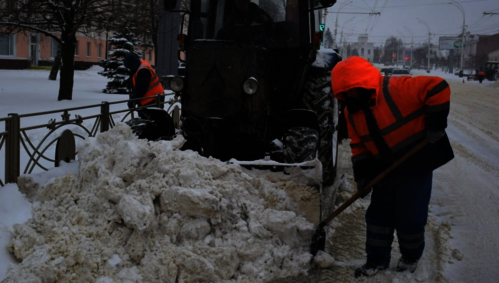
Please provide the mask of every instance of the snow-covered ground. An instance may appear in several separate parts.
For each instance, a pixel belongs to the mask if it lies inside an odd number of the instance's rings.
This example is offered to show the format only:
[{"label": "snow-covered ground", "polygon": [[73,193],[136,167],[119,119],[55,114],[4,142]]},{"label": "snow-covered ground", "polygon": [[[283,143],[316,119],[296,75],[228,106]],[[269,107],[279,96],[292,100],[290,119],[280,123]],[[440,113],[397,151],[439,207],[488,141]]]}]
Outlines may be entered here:
[{"label": "snow-covered ground", "polygon": [[[125,282],[134,278],[138,282],[154,282],[146,279],[175,274],[187,282],[197,276],[195,270],[201,268],[213,278],[229,278],[257,282],[304,272],[304,260],[308,260],[304,247],[296,243],[308,237],[309,217],[299,217],[303,200],[316,199],[307,186],[289,182],[279,182],[264,174],[241,169],[236,165],[226,165],[217,161],[175,151],[175,143],[166,142],[151,163],[162,161],[162,167],[176,168],[178,174],[149,176],[152,181],[171,189],[166,192],[149,191],[148,184],[133,176],[152,171],[143,161],[151,156],[150,149],[128,135],[125,130],[116,129],[116,139],[109,135],[79,143],[79,147],[88,155],[83,159],[85,181],[70,177],[82,172],[81,164],[74,162],[46,172],[24,176],[21,187],[26,196],[20,193],[17,185],[9,184],[0,188],[0,281],[7,276],[7,268],[12,262],[11,278],[27,278],[34,274],[44,274],[49,281],[57,272],[70,281],[78,281],[73,277],[95,271],[95,265],[103,264],[98,282]],[[396,273],[392,270],[380,273],[368,282],[495,282],[499,275],[499,268],[495,260],[499,247],[499,220],[497,216],[499,204],[499,123],[498,118],[499,82],[465,81],[454,75],[432,70],[430,74],[445,77],[451,86],[452,98],[448,132],[456,154],[455,159],[435,172],[428,236],[428,245],[420,267],[415,274]],[[75,71],[75,89],[72,101],[57,101],[58,81],[48,81],[48,72],[0,70],[0,118],[12,113],[28,113],[123,100],[126,96],[101,93],[107,80],[97,74],[98,66],[89,71]],[[362,215],[370,200],[364,199],[356,203],[331,224],[334,229],[328,251],[336,260],[334,266],[324,270],[319,281],[329,278],[353,282],[353,269],[364,261]],[[189,210],[200,206],[186,206],[178,209],[178,215],[165,209],[168,196],[196,201],[216,201],[201,190],[198,195],[186,194],[180,189],[172,189],[168,182],[196,189],[207,189],[218,197],[219,210],[208,208],[193,213]],[[342,144],[340,176],[345,175],[335,185],[340,187],[339,201],[346,198],[352,191],[348,146]],[[108,245],[125,245],[122,249],[109,249],[95,236],[99,229],[115,229],[117,239],[109,239]],[[117,193],[123,184],[113,179],[116,175],[132,183],[125,198]],[[17,239],[11,246],[25,261],[21,266],[7,250],[13,232]],[[34,235],[28,228],[37,226],[43,218],[51,228]],[[252,234],[249,230],[278,235],[276,241],[266,242],[265,236]],[[160,240],[154,235],[162,225],[169,238]],[[121,141],[127,151],[121,146],[108,156],[101,153],[104,148],[110,150]],[[260,205],[253,214],[240,214],[249,205]],[[176,273],[178,266],[171,262],[186,261],[183,273]],[[72,264],[76,259],[86,263],[79,271]],[[4,170],[4,153],[0,151],[0,175]],[[40,122],[35,120],[24,120],[22,128]],[[297,227],[289,225],[300,225],[301,235],[288,234]],[[413,75],[428,75],[424,70],[412,70]],[[126,166],[143,164],[149,171],[137,171],[138,166]],[[213,236],[204,238],[207,228],[213,229]],[[154,243],[166,249],[143,248]],[[151,221],[155,210],[163,217]],[[303,192],[301,196],[292,196],[289,190]],[[119,242],[123,237],[134,239],[131,243]],[[80,115],[88,115],[98,110],[84,110]],[[14,233],[13,224],[29,221],[18,227]],[[83,226],[91,229],[82,238]],[[125,219],[120,227],[113,219]],[[276,269],[276,253],[282,261]],[[175,237],[188,239],[180,244]],[[32,137],[42,137],[42,129]],[[84,194],[85,189],[99,197]],[[179,223],[186,224],[185,230],[178,227]],[[264,262],[271,253],[273,261]],[[247,190],[233,190],[243,185]],[[233,260],[219,262],[220,257]],[[131,231],[147,231],[130,235]],[[221,225],[221,218],[230,226]],[[106,188],[97,194],[96,188]],[[135,209],[125,210],[125,204]],[[70,271],[78,274],[62,275]],[[94,211],[103,211],[101,217]],[[234,262],[241,263],[238,270]],[[268,214],[271,208],[277,213]],[[124,109],[126,104],[115,107]],[[164,174],[171,171],[162,168]],[[79,188],[72,193],[71,187]],[[61,248],[55,251],[58,242]]]},{"label": "snow-covered ground", "polygon": [[[452,90],[448,132],[456,156],[452,161],[435,171],[429,221],[426,230],[426,244],[425,252],[418,268],[414,274],[399,274],[393,271],[400,254],[395,244],[392,253],[391,269],[380,273],[373,278],[358,280],[362,282],[496,282],[499,277],[499,268],[495,260],[499,251],[499,221],[497,217],[499,202],[499,118],[499,82],[483,81],[482,85],[477,81],[467,81],[454,75],[432,70],[430,74],[446,78]],[[355,268],[364,262],[365,224],[362,218],[369,203],[367,198],[359,201],[335,220],[332,238],[333,245],[327,250],[336,259],[336,263],[326,276],[330,281],[346,282],[350,281],[358,282],[351,277]],[[340,156],[340,172],[344,174],[340,185],[338,199],[339,203],[349,197],[353,191],[351,164],[349,160],[349,147],[343,144]],[[424,70],[412,70],[413,76],[428,75]],[[384,66],[374,65],[380,69]]]}]

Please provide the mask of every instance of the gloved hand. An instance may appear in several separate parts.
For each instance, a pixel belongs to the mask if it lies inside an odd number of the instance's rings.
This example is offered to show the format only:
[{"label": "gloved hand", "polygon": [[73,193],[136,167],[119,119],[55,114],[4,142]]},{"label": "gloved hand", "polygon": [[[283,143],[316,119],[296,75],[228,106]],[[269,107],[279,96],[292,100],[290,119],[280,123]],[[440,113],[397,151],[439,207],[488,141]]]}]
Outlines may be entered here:
[{"label": "gloved hand", "polygon": [[129,101],[127,104],[129,109],[135,108],[135,101]]},{"label": "gloved hand", "polygon": [[357,191],[360,192],[360,197],[362,198],[366,197],[370,192],[371,194],[372,188],[368,188],[364,190],[363,190],[366,185],[371,181],[367,179],[362,179],[356,182],[357,186]]},{"label": "gloved hand", "polygon": [[442,130],[428,130],[427,133],[427,138],[430,144],[431,142],[432,144],[436,142],[441,138],[444,136],[445,132]]}]

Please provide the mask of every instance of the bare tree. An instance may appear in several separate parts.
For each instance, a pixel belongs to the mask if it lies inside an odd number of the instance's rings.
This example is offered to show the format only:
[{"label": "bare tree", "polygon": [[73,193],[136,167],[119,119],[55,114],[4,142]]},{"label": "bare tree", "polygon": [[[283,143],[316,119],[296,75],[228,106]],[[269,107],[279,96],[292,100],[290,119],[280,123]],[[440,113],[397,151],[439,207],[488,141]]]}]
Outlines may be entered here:
[{"label": "bare tree", "polygon": [[95,22],[99,22],[110,15],[112,6],[111,0],[26,0],[24,1],[15,1],[16,5],[0,11],[0,25],[6,27],[10,32],[29,31],[39,32],[54,39],[60,46],[62,62],[58,100],[72,100],[73,87],[74,83],[74,59],[76,39],[76,35],[79,31],[83,33],[88,32]]},{"label": "bare tree", "polygon": [[[155,60],[154,64],[156,64],[158,50],[157,46],[158,42],[158,33],[160,20],[165,12],[159,0],[122,0],[119,9],[114,9],[113,17],[129,23],[133,27],[137,37],[142,38],[142,49],[154,47],[155,56]],[[111,26],[111,30],[120,30],[120,21],[114,20]]]}]

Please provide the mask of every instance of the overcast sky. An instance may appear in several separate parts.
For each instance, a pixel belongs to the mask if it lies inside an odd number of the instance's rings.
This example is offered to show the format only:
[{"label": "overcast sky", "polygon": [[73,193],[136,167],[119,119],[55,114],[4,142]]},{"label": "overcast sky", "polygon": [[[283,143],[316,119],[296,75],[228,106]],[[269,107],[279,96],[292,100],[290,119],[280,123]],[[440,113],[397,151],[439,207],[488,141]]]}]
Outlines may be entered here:
[{"label": "overcast sky", "polygon": [[[378,46],[390,36],[395,36],[407,41],[411,42],[411,34],[408,29],[412,32],[415,43],[428,40],[428,27],[417,20],[419,19],[426,22],[432,34],[432,43],[438,44],[438,36],[454,36],[461,33],[463,21],[463,14],[458,7],[448,4],[452,0],[339,0],[336,4],[329,9],[326,26],[330,28],[334,36],[336,17],[338,16],[337,38],[340,40],[342,29],[344,33],[343,41],[356,42],[359,34],[368,34],[370,42]],[[464,10],[467,29],[472,34],[495,34],[499,33],[499,0],[455,0]],[[361,13],[380,12],[380,15],[356,14],[348,14],[344,12],[353,13]],[[497,15],[484,15],[484,12],[498,13]]]}]

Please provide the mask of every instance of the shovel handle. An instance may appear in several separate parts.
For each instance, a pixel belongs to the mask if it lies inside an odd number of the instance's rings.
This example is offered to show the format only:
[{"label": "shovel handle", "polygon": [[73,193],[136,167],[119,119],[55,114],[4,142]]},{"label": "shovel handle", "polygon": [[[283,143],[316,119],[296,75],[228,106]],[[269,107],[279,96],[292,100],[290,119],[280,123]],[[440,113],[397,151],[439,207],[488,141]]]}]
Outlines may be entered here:
[{"label": "shovel handle", "polygon": [[[397,167],[423,147],[428,144],[428,140],[424,139],[423,141],[418,144],[408,152],[402,157],[386,169],[374,179],[367,184],[362,190],[362,191],[372,187]],[[361,195],[360,191],[358,191],[343,203],[327,217],[319,224],[320,229],[321,228],[325,227],[328,223],[359,198]]]}]

